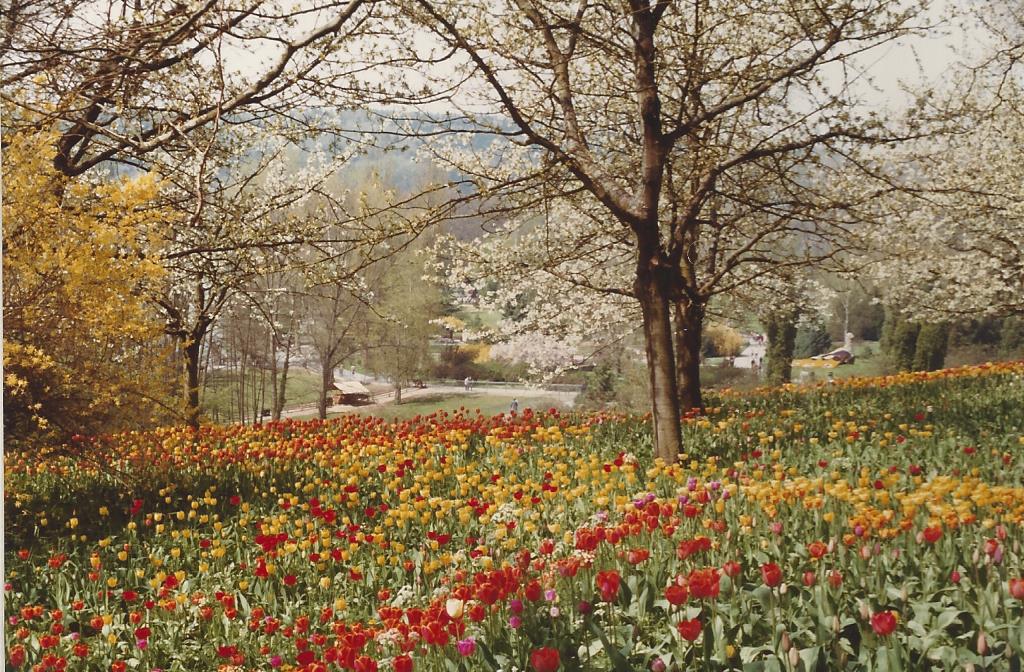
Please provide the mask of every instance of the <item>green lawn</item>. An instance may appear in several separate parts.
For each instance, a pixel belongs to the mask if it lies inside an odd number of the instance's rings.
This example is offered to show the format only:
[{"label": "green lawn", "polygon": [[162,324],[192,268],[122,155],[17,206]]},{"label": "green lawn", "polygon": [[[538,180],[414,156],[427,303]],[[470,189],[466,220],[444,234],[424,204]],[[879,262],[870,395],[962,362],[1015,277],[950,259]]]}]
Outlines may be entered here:
[{"label": "green lawn", "polygon": [[[388,420],[396,419],[403,420],[419,415],[428,415],[440,410],[453,412],[462,407],[474,414],[478,408],[484,416],[490,416],[509,411],[510,396],[480,394],[432,394],[415,398],[398,405],[374,406],[354,411],[355,413],[384,418]],[[528,407],[538,411],[555,407],[562,408],[563,404],[558,397],[544,395],[530,396],[525,395],[519,396],[519,407],[520,413]],[[311,419],[317,416],[314,412],[306,416],[302,416],[295,419]],[[339,417],[342,413],[332,413],[327,417]]]},{"label": "green lawn", "polygon": [[817,368],[805,368],[793,367],[793,382],[800,382],[800,375],[803,370],[815,373],[811,381],[819,381],[826,380],[830,371],[834,378],[865,377],[880,376],[891,372],[885,357],[880,354],[880,348],[878,342],[869,341],[855,344],[853,350],[856,358],[853,364],[839,366],[833,369]]},{"label": "green lawn", "polygon": [[[372,416],[389,420],[406,420],[421,415],[429,415],[437,411],[445,411],[453,413],[463,407],[474,415],[478,409],[481,414],[488,417],[508,412],[513,397],[480,393],[478,394],[429,394],[425,396],[419,396],[403,404],[382,406],[346,412]],[[519,396],[519,413],[529,408],[538,411],[546,411],[552,407],[564,408],[558,397],[541,395],[531,397],[524,394]],[[295,420],[310,420],[316,417],[315,411],[307,415],[295,416]],[[329,413],[328,418],[336,418],[346,413]]]},{"label": "green lawn", "polygon": [[[433,394],[413,399],[399,405],[390,405],[366,410],[367,414],[390,419],[408,419],[418,415],[426,415],[441,410],[452,412],[464,407],[474,414],[478,409],[486,417],[509,411],[511,397],[481,393],[468,395],[462,394],[451,395]],[[546,396],[528,396],[524,395],[519,398],[519,412],[531,408],[538,411],[563,406],[559,398]]]},{"label": "green lawn", "polygon": [[495,330],[503,317],[498,311],[482,310],[467,307],[462,307],[454,316],[464,322],[469,329],[483,328]]}]

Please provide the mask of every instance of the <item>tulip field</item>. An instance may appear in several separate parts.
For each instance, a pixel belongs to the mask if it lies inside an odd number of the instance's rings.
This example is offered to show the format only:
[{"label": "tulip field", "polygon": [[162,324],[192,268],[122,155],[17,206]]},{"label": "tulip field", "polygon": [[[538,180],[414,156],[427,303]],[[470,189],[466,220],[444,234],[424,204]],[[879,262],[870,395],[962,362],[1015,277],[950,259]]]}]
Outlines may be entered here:
[{"label": "tulip field", "polygon": [[1021,670],[1024,650],[1024,361],[720,396],[706,414],[684,419],[686,454],[674,466],[654,461],[646,419],[605,413],[571,415],[545,409],[486,418],[470,409],[394,422],[352,415],[333,420],[207,427],[196,433],[182,428],[78,439],[52,452],[5,455],[5,652],[7,669],[145,671],[313,670],[483,672],[723,670]]}]

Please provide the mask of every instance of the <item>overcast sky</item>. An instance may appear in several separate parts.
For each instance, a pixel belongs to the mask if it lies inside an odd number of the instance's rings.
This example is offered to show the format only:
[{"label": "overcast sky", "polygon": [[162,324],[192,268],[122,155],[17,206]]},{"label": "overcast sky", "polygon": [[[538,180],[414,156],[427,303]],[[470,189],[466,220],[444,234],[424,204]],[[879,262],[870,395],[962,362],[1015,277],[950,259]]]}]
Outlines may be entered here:
[{"label": "overcast sky", "polygon": [[989,46],[984,31],[970,25],[965,18],[952,18],[953,10],[965,8],[970,0],[943,0],[934,5],[930,12],[930,18],[936,26],[928,35],[902,39],[872,51],[863,58],[860,64],[872,82],[872,86],[865,85],[863,96],[874,104],[898,110],[907,104],[909,98],[904,89],[941,88],[948,84],[953,71],[960,62],[976,62]]}]

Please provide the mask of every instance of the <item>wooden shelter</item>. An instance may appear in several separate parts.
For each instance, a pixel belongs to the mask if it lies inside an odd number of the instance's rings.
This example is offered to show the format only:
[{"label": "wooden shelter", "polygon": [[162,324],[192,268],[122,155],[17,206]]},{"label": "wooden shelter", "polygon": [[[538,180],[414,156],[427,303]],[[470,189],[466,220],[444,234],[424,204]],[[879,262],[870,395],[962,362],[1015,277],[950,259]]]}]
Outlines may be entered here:
[{"label": "wooden shelter", "polygon": [[370,390],[363,383],[353,380],[335,381],[329,391],[330,405],[359,405],[368,404],[372,402]]}]

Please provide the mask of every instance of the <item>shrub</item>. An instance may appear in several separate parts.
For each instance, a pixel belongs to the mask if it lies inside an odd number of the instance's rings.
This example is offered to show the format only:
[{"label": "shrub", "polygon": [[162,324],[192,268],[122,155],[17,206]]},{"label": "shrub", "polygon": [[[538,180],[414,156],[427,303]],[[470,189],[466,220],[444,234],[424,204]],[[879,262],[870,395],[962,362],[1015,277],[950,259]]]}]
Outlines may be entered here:
[{"label": "shrub", "polygon": [[765,379],[770,384],[781,384],[789,382],[792,370],[792,364],[797,328],[795,322],[795,316],[789,315],[768,317],[764,322],[768,341],[767,354],[765,365]]},{"label": "shrub", "polygon": [[724,357],[737,356],[742,352],[745,342],[743,336],[733,328],[719,324],[710,324],[705,327],[702,337],[702,356],[707,357]]},{"label": "shrub", "polygon": [[1004,319],[1000,331],[1000,340],[999,345],[1001,352],[1005,355],[1019,355],[1024,354],[1024,318],[1013,316]]},{"label": "shrub", "polygon": [[832,347],[832,340],[824,324],[820,322],[816,322],[798,327],[794,345],[794,358],[807,358],[830,351]]},{"label": "shrub", "polygon": [[949,336],[949,325],[928,323],[922,326],[919,331],[915,346],[915,351],[912,365],[914,371],[934,371],[943,367],[946,358]]},{"label": "shrub", "polygon": [[891,350],[887,353],[898,371],[909,371],[913,368],[918,336],[920,329],[919,323],[911,322],[900,318],[895,325],[890,343]]}]

